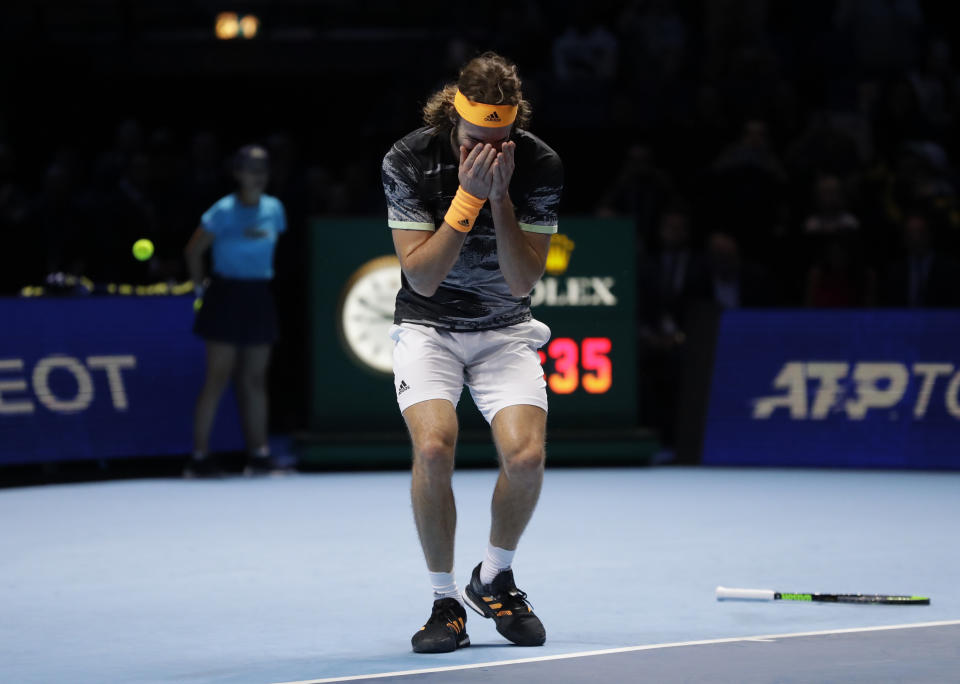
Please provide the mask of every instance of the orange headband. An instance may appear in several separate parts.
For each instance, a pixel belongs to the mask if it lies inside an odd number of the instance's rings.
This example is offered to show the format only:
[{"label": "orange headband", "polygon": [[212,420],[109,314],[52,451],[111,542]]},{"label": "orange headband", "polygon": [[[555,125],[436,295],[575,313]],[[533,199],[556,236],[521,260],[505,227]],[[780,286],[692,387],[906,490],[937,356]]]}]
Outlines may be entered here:
[{"label": "orange headband", "polygon": [[504,127],[514,123],[518,110],[518,105],[493,105],[474,102],[461,93],[458,88],[454,100],[454,105],[458,113],[469,123],[483,127],[496,128]]}]

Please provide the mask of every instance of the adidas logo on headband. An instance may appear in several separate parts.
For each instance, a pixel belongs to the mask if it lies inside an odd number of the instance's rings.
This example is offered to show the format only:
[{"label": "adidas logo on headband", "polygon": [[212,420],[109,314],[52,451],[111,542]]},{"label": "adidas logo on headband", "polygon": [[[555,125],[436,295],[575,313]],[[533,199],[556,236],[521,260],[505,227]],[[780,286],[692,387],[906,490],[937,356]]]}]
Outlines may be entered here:
[{"label": "adidas logo on headband", "polygon": [[475,102],[469,99],[458,89],[454,97],[454,106],[459,115],[465,120],[474,125],[496,128],[507,126],[514,122],[518,113],[519,105],[494,105]]}]

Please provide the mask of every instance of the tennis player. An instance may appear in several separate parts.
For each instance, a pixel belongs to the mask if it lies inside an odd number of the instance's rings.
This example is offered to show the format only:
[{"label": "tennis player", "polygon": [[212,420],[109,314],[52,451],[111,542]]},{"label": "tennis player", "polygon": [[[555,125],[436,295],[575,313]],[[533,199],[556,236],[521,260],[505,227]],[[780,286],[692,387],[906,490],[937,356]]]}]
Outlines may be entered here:
[{"label": "tennis player", "polygon": [[[220,400],[231,377],[235,379],[248,453],[246,474],[262,474],[273,469],[267,438],[268,417],[267,372],[272,345],[278,334],[277,316],[271,286],[274,251],[278,237],[286,228],[285,212],[281,201],[265,192],[269,177],[269,158],[265,147],[250,145],[239,149],[234,160],[234,175],[238,185],[236,192],[221,198],[204,215],[184,251],[190,276],[195,285],[197,301],[202,304],[196,315],[194,332],[206,341],[206,378],[195,408],[193,444],[194,451],[186,466],[185,475],[198,477],[219,475],[221,469],[208,453],[209,436]],[[211,249],[212,253],[212,275],[208,284],[204,272],[204,254]]]},{"label": "tennis player", "polygon": [[[545,642],[545,629],[515,582],[511,564],[521,536],[532,515],[540,493],[545,461],[546,387],[537,351],[549,338],[549,328],[531,317],[529,294],[544,271],[551,234],[556,232],[563,169],[558,154],[526,129],[532,109],[523,97],[516,65],[489,51],[465,64],[456,82],[431,95],[423,111],[425,125],[396,142],[383,160],[382,175],[394,245],[402,267],[402,287],[397,296],[393,328],[395,391],[413,444],[412,497],[414,516],[435,599],[429,621],[411,638],[414,652],[447,652],[469,645],[464,603],[496,623],[497,630],[516,645],[537,646]],[[455,503],[451,485],[458,425],[455,409],[465,383],[491,429],[501,468],[493,494],[491,527],[486,554],[461,594],[454,576]]]}]

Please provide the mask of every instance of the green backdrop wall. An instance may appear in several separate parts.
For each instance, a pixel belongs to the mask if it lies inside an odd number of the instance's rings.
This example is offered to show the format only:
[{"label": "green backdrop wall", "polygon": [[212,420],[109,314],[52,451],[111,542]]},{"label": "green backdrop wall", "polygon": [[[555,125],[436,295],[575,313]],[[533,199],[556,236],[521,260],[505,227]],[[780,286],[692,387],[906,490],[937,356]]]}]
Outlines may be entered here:
[{"label": "green backdrop wall", "polygon": [[[561,442],[599,442],[628,459],[645,456],[650,446],[637,447],[637,431],[635,299],[635,255],[633,225],[628,221],[587,218],[564,219],[551,245],[548,271],[532,294],[533,315],[551,328],[552,337],[542,352],[550,402],[548,429],[556,453]],[[365,442],[368,456],[383,445],[383,457],[373,459],[389,464],[397,442],[405,445],[405,431],[395,398],[391,373],[375,371],[351,353],[344,330],[342,308],[347,300],[355,302],[347,311],[347,319],[369,318],[369,335],[379,339],[390,325],[392,293],[369,311],[357,310],[356,299],[370,305],[371,291],[346,297],[347,286],[357,282],[357,276],[394,253],[390,232],[380,219],[326,219],[313,221],[310,228],[310,299],[311,363],[310,428],[314,447],[325,446],[331,459],[333,446]],[[487,427],[465,390],[458,409],[464,443],[486,437]],[[408,460],[405,448],[398,457]],[[586,448],[581,443],[573,452]]]}]

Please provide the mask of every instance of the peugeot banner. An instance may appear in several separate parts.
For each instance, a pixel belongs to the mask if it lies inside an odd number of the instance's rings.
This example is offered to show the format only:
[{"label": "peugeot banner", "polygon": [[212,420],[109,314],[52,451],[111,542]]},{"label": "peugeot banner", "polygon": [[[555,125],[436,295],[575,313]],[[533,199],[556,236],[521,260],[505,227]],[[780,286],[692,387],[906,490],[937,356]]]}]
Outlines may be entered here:
[{"label": "peugeot banner", "polygon": [[[189,297],[118,297],[0,299],[0,317],[4,328],[0,340],[0,465],[57,461],[188,454],[191,449],[193,407],[204,377],[204,347],[191,332],[193,311]],[[222,402],[210,444],[213,450],[232,450],[243,446],[235,400],[229,392]]]}]

